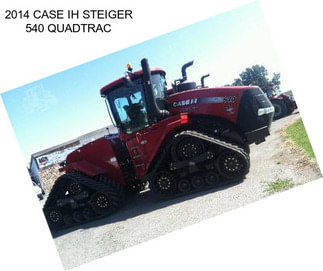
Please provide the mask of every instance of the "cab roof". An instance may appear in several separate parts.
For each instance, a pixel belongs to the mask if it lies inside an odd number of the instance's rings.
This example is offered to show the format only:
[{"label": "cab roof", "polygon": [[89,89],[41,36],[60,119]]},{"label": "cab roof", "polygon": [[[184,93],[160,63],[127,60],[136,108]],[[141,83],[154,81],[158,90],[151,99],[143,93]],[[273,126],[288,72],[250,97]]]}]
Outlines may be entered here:
[{"label": "cab roof", "polygon": [[[100,93],[102,97],[106,97],[104,96],[109,92],[122,85],[123,79],[123,77],[117,79],[106,85],[100,89]],[[138,71],[132,73],[132,72],[129,73],[129,77],[133,80],[137,79],[138,77],[142,76],[143,72],[142,70],[138,70]],[[155,67],[157,68],[150,68],[151,74],[154,74],[159,73],[164,75],[165,77],[166,73],[163,69],[159,68]]]}]

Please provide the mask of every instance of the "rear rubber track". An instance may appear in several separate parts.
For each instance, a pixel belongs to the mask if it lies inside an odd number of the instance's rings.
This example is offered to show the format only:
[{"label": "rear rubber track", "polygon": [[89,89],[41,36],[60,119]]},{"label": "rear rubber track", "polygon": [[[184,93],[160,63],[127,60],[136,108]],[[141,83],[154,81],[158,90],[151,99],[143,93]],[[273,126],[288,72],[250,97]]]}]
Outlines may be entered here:
[{"label": "rear rubber track", "polygon": [[[71,172],[63,175],[58,178],[53,186],[49,195],[43,208],[44,213],[48,221],[49,227],[53,230],[57,230],[78,225],[108,216],[117,209],[121,207],[124,202],[124,196],[123,187],[118,183],[108,179],[104,176],[97,176],[93,178],[78,172]],[[58,200],[66,199],[69,195],[66,195],[66,186],[70,181],[75,181],[83,187],[90,194],[83,203],[83,206],[74,209],[69,205],[62,207],[57,206]],[[61,212],[62,217],[70,214],[73,218],[73,212],[78,211],[82,212],[86,208],[87,208],[93,211],[93,217],[85,219],[84,218],[79,221],[75,221],[75,219],[70,220],[68,224],[63,221],[57,225],[53,225],[48,219],[48,212],[54,208],[57,209]],[[111,205],[109,212],[102,215],[95,212],[92,207],[90,202],[91,196],[97,192],[105,195],[109,198]]]}]

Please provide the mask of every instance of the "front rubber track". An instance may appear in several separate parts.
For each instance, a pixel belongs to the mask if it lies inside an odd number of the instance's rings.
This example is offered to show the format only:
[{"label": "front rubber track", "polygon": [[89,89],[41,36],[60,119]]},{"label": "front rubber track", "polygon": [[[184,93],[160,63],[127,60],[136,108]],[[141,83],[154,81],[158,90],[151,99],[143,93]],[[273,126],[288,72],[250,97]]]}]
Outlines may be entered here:
[{"label": "front rubber track", "polygon": [[[112,180],[107,179],[105,176],[97,176],[93,178],[77,172],[73,172],[71,173],[67,173],[59,177],[56,181],[50,192],[46,202],[43,208],[44,213],[49,225],[52,230],[58,230],[75,226],[105,217],[112,213],[123,205],[124,201],[124,194],[123,187],[118,183]],[[58,225],[51,224],[48,218],[48,211],[54,208],[58,208],[61,212],[63,217],[67,215],[73,216],[73,212],[78,210],[82,213],[84,209],[90,208],[94,213],[93,219],[89,219],[90,215],[85,217],[89,218],[83,221],[77,221],[73,220],[73,223],[64,224],[64,221]],[[74,209],[69,205],[65,205],[62,207],[57,205],[58,201],[66,199],[69,195],[66,195],[66,189],[68,182],[78,182],[88,194],[88,197],[81,201],[81,206]],[[95,212],[91,205],[90,201],[93,194],[98,192],[101,193],[111,200],[111,212],[102,215]]]},{"label": "front rubber track", "polygon": [[[241,182],[245,177],[245,175],[249,172],[250,164],[249,154],[241,147],[231,142],[227,142],[217,138],[195,131],[183,131],[175,136],[173,140],[169,144],[168,149],[170,153],[168,156],[169,160],[161,163],[159,169],[155,170],[154,174],[150,176],[150,187],[159,199],[170,199],[207,190],[228,185],[229,184]],[[183,139],[191,136],[195,140],[199,140],[204,143],[204,148],[195,148],[198,149],[204,149],[205,151],[212,152],[213,158],[209,160],[206,160],[192,166],[188,166],[185,168],[175,169],[171,167],[184,155],[177,155],[175,152],[177,148],[176,144]],[[241,160],[243,165],[243,169],[239,175],[231,177],[219,170],[218,164],[218,157],[225,152],[231,152],[236,155],[238,155]],[[169,190],[169,194],[160,193],[161,189],[158,185],[160,176],[160,172],[169,173],[175,180],[176,189]],[[204,185],[201,187],[196,187],[196,184],[192,183],[192,177],[197,176],[204,178],[209,173],[214,173],[219,180],[217,184],[209,185],[204,179]],[[190,181],[191,186],[189,191],[179,191],[181,190],[186,190],[178,188],[179,182],[186,179]],[[196,151],[196,155],[202,155],[200,151]],[[188,148],[195,144],[188,144]],[[165,187],[169,186],[166,181]],[[196,143],[198,146],[200,143]]]}]

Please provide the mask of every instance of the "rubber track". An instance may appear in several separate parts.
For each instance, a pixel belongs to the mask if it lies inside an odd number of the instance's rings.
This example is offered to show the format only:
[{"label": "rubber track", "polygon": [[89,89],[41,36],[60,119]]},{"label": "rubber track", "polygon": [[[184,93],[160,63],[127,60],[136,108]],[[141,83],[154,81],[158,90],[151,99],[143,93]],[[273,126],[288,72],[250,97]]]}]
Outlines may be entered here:
[{"label": "rubber track", "polygon": [[240,179],[228,179],[230,180],[226,180],[216,185],[210,185],[206,184],[202,187],[197,189],[191,189],[190,191],[184,192],[178,192],[178,189],[175,194],[165,195],[160,194],[159,193],[158,198],[162,200],[167,200],[174,199],[180,197],[197,193],[213,189],[216,190],[220,190],[221,188],[235,184],[241,183],[243,181]]},{"label": "rubber track", "polygon": [[213,144],[215,144],[224,148],[229,149],[233,151],[237,152],[243,156],[248,162],[248,169],[250,165],[250,159],[248,153],[244,151],[244,149],[240,147],[239,146],[223,140],[221,140],[217,138],[209,136],[199,132],[187,130],[188,131],[184,131],[178,134],[178,136],[183,136],[185,135],[190,136],[201,139],[202,140],[207,141]]},{"label": "rubber track", "polygon": [[[200,140],[208,142],[215,145],[220,146],[224,149],[228,149],[238,153],[246,159],[247,163],[247,170],[244,176],[249,172],[250,162],[250,158],[247,152],[242,148],[235,144],[204,134],[205,133],[189,130],[185,130],[175,135],[173,139],[168,143],[164,149],[160,159],[153,169],[150,176],[154,173],[158,173],[158,170],[162,168],[161,165],[164,159],[172,145],[177,141],[181,140],[183,136],[188,136],[200,139]],[[179,192],[176,188],[176,192],[174,194],[166,195],[158,194],[158,197],[162,199],[170,199],[198,192],[203,191],[214,188],[219,188],[237,182],[237,183],[243,178],[238,178],[234,179],[229,179],[224,182],[220,185],[214,186],[205,184],[204,186],[198,189],[193,189],[187,192]],[[176,174],[177,173],[169,172],[172,174]]]},{"label": "rubber track", "polygon": [[150,176],[154,173],[159,169],[160,169],[162,163],[169,150],[174,143],[174,140],[180,140],[180,137],[185,135],[190,136],[196,137],[200,139],[205,140],[211,143],[214,143],[223,147],[226,148],[230,149],[239,153],[245,157],[247,159],[248,163],[248,168],[250,163],[250,158],[247,152],[242,148],[235,144],[207,135],[203,133],[189,130],[187,130],[182,132],[175,135],[172,140],[169,141],[166,146],[163,150],[162,155],[161,153],[160,158],[158,161],[154,166],[149,175]]},{"label": "rubber track", "polygon": [[[62,192],[65,185],[68,181],[76,180],[78,182],[82,185],[91,189],[96,192],[91,193],[99,192],[106,195],[111,199],[113,206],[112,212],[121,207],[124,202],[124,195],[122,186],[118,183],[114,181],[105,178],[104,176],[100,177],[96,180],[92,178],[77,172],[71,172],[63,175],[58,178],[53,186],[45,204],[43,208],[44,211],[49,208],[54,207],[59,209],[61,208],[57,207],[56,201],[63,196]],[[94,218],[80,223],[74,223],[70,225],[54,226],[49,226],[53,229],[59,229],[74,226],[80,224],[86,223],[90,221],[95,220],[102,217],[106,217],[108,215],[98,215],[96,214]]]}]

